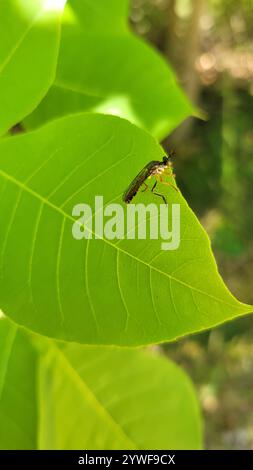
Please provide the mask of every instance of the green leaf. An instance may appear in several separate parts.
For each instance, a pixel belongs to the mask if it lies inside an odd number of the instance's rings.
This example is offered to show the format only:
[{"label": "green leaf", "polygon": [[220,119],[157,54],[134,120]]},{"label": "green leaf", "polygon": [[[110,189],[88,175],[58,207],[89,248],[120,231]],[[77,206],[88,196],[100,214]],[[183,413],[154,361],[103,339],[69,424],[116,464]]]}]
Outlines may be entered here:
[{"label": "green leaf", "polygon": [[1,340],[0,363],[4,362],[5,375],[2,394],[0,398],[0,449],[82,449],[157,449],[161,448],[186,449],[199,449],[202,442],[200,412],[191,382],[180,368],[161,356],[147,352],[134,350],[59,345],[28,334],[2,319],[0,323],[0,336]]},{"label": "green leaf", "polygon": [[[4,133],[12,126],[31,113],[45,95],[54,80],[59,44],[61,9],[56,9],[51,6],[49,0],[1,0],[0,5],[0,107],[1,111],[0,120],[0,133]],[[62,0],[62,9],[64,5],[64,0]]]},{"label": "green leaf", "polygon": [[2,318],[0,320],[0,424],[0,450],[11,449],[35,449],[37,445],[37,425],[38,419],[37,414],[36,391],[36,378],[37,358],[33,347],[28,337],[16,325]]},{"label": "green leaf", "polygon": [[116,0],[89,2],[72,1],[67,5],[64,17],[58,67],[53,91],[48,94],[37,109],[25,122],[26,128],[32,128],[54,117],[80,110],[87,110],[109,114],[114,114],[125,118],[147,130],[157,138],[162,139],[182,121],[187,117],[195,113],[193,108],[177,84],[172,70],[162,57],[149,46],[130,32],[126,24],[127,1]]},{"label": "green leaf", "polygon": [[[104,195],[104,207],[110,202],[122,203],[125,211],[127,206],[122,201],[122,194],[136,174],[151,160],[161,160],[164,151],[148,134],[126,121],[115,117],[91,114],[82,114],[60,119],[32,133],[6,139],[0,142],[0,221],[2,229],[0,233],[0,308],[16,322],[42,334],[59,339],[91,344],[140,345],[172,340],[180,336],[206,329],[251,311],[252,307],[237,301],[227,289],[218,273],[207,236],[180,193],[159,183],[158,192],[166,193],[167,201],[181,205],[181,242],[179,248],[173,251],[161,251],[161,240],[109,240],[105,238],[94,239],[94,231],[100,237],[93,225],[92,232],[93,238],[89,240],[75,240],[72,235],[73,224],[77,219],[71,215],[75,204],[88,203],[95,214],[94,195]],[[159,203],[160,199],[149,191],[139,193],[134,202]]]},{"label": "green leaf", "polygon": [[127,21],[129,5],[129,0],[96,0],[96,2],[91,1],[69,0],[65,10],[65,15],[64,19],[67,24],[74,24],[79,27],[88,32],[93,33],[97,32],[100,33],[102,32],[112,34],[118,34],[127,33],[128,29]]}]

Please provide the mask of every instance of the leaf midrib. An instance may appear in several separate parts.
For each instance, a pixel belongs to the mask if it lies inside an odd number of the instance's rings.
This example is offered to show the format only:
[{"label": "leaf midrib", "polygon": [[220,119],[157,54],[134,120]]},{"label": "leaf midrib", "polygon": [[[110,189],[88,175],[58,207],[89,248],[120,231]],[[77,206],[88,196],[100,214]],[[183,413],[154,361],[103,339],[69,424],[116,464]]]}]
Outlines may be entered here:
[{"label": "leaf midrib", "polygon": [[[107,244],[125,255],[126,255],[133,259],[137,262],[141,263],[146,266],[150,269],[186,287],[225,305],[241,310],[243,305],[246,307],[251,307],[246,304],[235,305],[225,301],[219,298],[201,290],[169,274],[164,272],[152,265],[151,265],[119,247],[119,246],[114,244],[107,239],[98,235],[92,229],[91,231],[87,226],[87,230],[93,235],[102,240]],[[12,176],[0,169],[0,176],[1,176],[17,186],[24,191],[30,194],[63,216],[72,222],[75,223],[79,222],[70,215],[47,199]]]}]

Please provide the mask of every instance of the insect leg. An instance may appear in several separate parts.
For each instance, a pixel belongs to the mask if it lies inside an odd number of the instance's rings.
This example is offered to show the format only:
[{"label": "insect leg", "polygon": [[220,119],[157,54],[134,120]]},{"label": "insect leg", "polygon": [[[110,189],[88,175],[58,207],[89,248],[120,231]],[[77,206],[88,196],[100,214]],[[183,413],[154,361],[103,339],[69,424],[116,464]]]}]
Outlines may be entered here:
[{"label": "insect leg", "polygon": [[151,190],[151,192],[153,192],[157,185],[157,180],[156,180]]},{"label": "insect leg", "polygon": [[156,192],[153,192],[153,194],[158,196],[162,198],[165,205],[166,203],[167,205],[167,201],[164,195],[161,194]]},{"label": "insect leg", "polygon": [[176,186],[170,183],[166,182],[161,178],[160,180],[162,184],[167,185],[165,186],[169,186],[171,187],[178,192],[179,190]]},{"label": "insect leg", "polygon": [[172,167],[169,168],[164,171],[164,175],[168,175],[169,177],[173,176],[171,177],[176,177],[176,174],[174,172]]},{"label": "insect leg", "polygon": [[151,190],[152,193],[162,198],[165,204],[167,204],[167,202],[165,196],[159,193],[155,192],[154,191],[155,187],[156,189],[157,184],[157,180],[156,180]]},{"label": "insect leg", "polygon": [[145,185],[145,188],[141,191],[143,192],[147,191],[147,190],[149,187],[144,181],[143,185]]}]

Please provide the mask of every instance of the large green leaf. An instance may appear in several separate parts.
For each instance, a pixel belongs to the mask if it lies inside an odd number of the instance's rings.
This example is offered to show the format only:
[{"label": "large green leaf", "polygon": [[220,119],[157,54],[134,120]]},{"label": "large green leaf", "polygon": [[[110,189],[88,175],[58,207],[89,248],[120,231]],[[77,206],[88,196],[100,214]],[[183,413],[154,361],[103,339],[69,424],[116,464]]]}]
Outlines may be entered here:
[{"label": "large green leaf", "polygon": [[58,2],[59,9],[54,8],[54,2],[47,0],[0,0],[0,7],[0,123],[0,133],[7,131],[10,127],[22,119],[34,109],[44,96],[52,83],[54,79],[58,53],[61,11],[66,1]]},{"label": "large green leaf", "polygon": [[90,110],[119,115],[144,128],[158,138],[163,138],[183,120],[195,112],[177,84],[173,73],[168,64],[152,48],[136,37],[128,30],[126,23],[126,15],[128,2],[124,0],[98,0],[94,2],[71,0],[67,5],[64,18],[61,43],[57,73],[53,90],[47,95],[38,108],[25,122],[26,126],[30,128],[38,125],[57,116],[80,110]]},{"label": "large green leaf", "polygon": [[[219,276],[207,236],[180,193],[166,187],[168,201],[181,204],[181,242],[179,248],[173,251],[161,251],[161,240],[108,240],[104,238],[76,241],[72,235],[72,227],[77,218],[72,216],[73,205],[87,202],[94,210],[94,195],[104,195],[104,206],[111,202],[122,202],[122,193],[139,170],[150,160],[161,159],[164,151],[148,134],[127,122],[116,117],[91,114],[80,114],[56,121],[33,133],[2,140],[0,144],[0,221],[2,229],[0,233],[0,308],[18,323],[38,332],[55,338],[93,344],[139,345],[171,340],[183,335],[205,329],[251,311],[252,307],[238,302],[227,289]],[[138,195],[136,201],[159,203],[160,198],[147,191]],[[161,183],[158,191],[166,191]]]},{"label": "large green leaf", "polygon": [[183,371],[166,359],[150,353],[135,350],[58,345],[27,333],[2,319],[0,323],[0,337],[1,341],[0,358],[0,375],[4,371],[0,396],[0,449],[107,449],[157,449],[162,448],[185,449],[197,449],[201,447],[201,425],[199,409],[192,385]]}]

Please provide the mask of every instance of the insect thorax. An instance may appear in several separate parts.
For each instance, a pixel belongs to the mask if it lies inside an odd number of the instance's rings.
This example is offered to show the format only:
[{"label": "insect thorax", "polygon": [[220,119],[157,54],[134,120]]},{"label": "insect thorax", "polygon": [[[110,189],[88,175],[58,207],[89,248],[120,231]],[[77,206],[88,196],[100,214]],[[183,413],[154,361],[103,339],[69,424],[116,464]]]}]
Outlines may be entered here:
[{"label": "insect thorax", "polygon": [[172,164],[170,160],[169,162],[166,163],[166,164],[162,162],[162,163],[157,164],[152,170],[150,175],[152,176],[155,175],[160,175],[164,173],[168,168],[172,168]]}]

